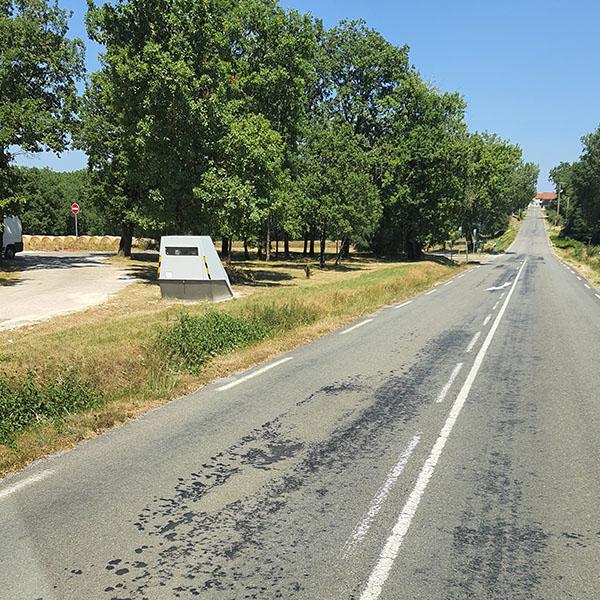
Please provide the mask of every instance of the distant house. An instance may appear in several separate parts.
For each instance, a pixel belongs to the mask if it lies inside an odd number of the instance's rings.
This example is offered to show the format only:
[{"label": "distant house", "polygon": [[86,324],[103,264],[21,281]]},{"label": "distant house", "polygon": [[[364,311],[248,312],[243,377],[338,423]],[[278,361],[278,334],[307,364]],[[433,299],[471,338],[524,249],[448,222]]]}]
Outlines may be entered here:
[{"label": "distant house", "polygon": [[542,192],[537,194],[534,198],[536,200],[543,206],[545,206],[558,199],[557,193],[553,192]]}]

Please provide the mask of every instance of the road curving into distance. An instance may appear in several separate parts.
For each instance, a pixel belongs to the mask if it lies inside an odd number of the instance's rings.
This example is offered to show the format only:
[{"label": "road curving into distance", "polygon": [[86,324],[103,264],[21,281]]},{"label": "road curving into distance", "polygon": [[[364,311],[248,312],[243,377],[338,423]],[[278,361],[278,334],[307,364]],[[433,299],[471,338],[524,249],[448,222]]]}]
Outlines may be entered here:
[{"label": "road curving into distance", "polygon": [[510,251],[402,304],[385,308],[345,328],[251,370],[220,381],[55,458],[38,463],[0,484],[0,596],[13,599],[271,598],[336,599],[597,599],[600,595],[600,298],[597,291],[551,253],[540,209],[532,207]]}]

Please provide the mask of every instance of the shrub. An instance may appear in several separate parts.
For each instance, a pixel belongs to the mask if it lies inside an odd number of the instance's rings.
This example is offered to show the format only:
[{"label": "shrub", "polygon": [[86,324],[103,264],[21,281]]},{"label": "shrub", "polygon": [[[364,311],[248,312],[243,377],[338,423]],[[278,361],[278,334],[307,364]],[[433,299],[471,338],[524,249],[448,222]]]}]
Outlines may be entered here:
[{"label": "shrub", "polygon": [[284,302],[254,303],[245,308],[239,316],[215,310],[211,310],[200,316],[181,315],[175,325],[163,333],[159,339],[159,347],[176,366],[182,366],[196,374],[200,367],[213,357],[227,353],[239,348],[245,347],[293,328],[314,322],[319,315],[318,310],[296,299]]},{"label": "shrub", "polygon": [[28,373],[23,380],[0,379],[0,442],[9,445],[14,444],[15,438],[18,433],[31,425],[50,419],[60,423],[67,415],[98,406],[103,402],[101,396],[93,386],[82,380],[76,372],[71,371],[49,382],[40,382],[35,373]]},{"label": "shrub", "polygon": [[194,373],[211,358],[251,344],[263,339],[269,335],[269,330],[261,323],[238,317],[233,316],[228,313],[212,310],[200,316],[181,315],[175,325],[163,333],[159,340],[159,345],[171,360],[177,363],[181,363]]}]

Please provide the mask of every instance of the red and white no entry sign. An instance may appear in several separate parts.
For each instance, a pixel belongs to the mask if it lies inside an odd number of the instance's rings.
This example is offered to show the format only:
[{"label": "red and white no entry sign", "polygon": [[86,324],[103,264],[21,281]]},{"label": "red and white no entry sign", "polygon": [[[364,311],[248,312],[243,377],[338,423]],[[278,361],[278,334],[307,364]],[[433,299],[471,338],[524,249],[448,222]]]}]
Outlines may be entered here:
[{"label": "red and white no entry sign", "polygon": [[80,208],[78,203],[74,202],[71,206],[71,212],[76,215],[77,214],[80,212]]}]

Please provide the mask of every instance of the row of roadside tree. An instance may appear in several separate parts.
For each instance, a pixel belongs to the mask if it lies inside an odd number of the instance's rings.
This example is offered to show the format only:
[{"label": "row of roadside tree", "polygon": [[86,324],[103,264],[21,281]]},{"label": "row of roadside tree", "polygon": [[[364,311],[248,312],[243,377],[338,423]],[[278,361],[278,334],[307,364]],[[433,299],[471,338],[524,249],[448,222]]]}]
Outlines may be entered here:
[{"label": "row of roadside tree", "polygon": [[[32,153],[46,148],[62,151],[70,144],[85,151],[89,159],[82,212],[90,210],[122,235],[121,252],[130,254],[132,235],[205,233],[220,238],[226,256],[234,239],[258,246],[259,254],[269,260],[272,239],[282,240],[286,251],[290,239],[303,239],[310,249],[316,244],[323,261],[326,239],[339,239],[341,255],[353,244],[383,254],[403,254],[417,259],[426,245],[450,239],[460,227],[469,239],[473,230],[489,236],[504,228],[511,213],[526,206],[535,193],[537,166],[524,162],[520,148],[493,134],[469,132],[464,120],[465,102],[458,94],[444,92],[427,83],[410,63],[408,48],[396,46],[361,21],[345,21],[328,29],[314,16],[283,8],[274,0],[120,0],[89,6],[87,18],[88,35],[102,46],[100,70],[84,75],[82,43],[66,37],[68,14],[45,0],[7,1],[0,8],[0,51],[4,65],[0,76],[0,114],[0,211],[27,199],[19,172],[13,165],[15,147]],[[76,94],[76,83],[86,76],[83,95]]]},{"label": "row of roadside tree", "polygon": [[[590,244],[596,245],[600,244],[600,127],[593,132],[582,137],[583,150],[579,160],[572,163],[562,162],[550,171],[550,176],[561,196],[561,214],[564,234],[577,240]],[[555,204],[554,209],[560,208]]]}]

